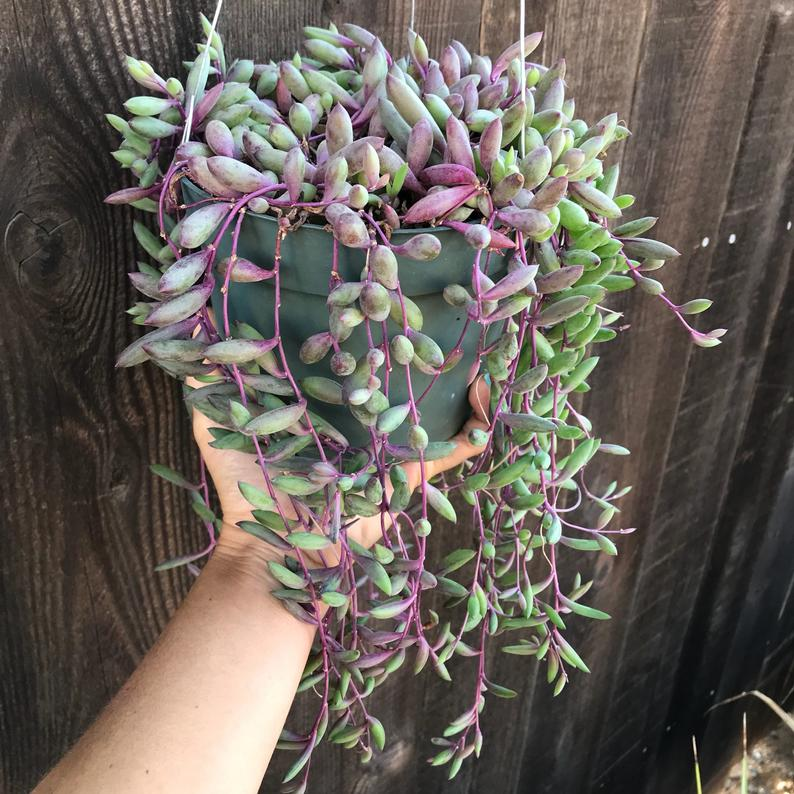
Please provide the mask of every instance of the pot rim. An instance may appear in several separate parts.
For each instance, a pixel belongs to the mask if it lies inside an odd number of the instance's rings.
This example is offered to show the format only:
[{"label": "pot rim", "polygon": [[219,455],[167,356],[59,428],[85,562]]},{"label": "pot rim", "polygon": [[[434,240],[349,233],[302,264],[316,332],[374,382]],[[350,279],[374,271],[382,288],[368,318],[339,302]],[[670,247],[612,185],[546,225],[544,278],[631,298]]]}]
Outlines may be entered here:
[{"label": "pot rim", "polygon": [[[399,228],[391,232],[391,236],[408,235],[414,235],[422,233],[437,234],[457,233],[456,230],[444,225],[436,226],[419,226],[407,228]],[[277,223],[276,217],[268,214],[260,214],[253,212],[248,212],[247,217],[269,222],[272,223]],[[223,199],[223,197],[215,197],[204,189],[189,177],[186,176],[182,178],[190,183],[191,187],[204,196]],[[322,227],[314,224],[304,224],[303,228],[315,228],[322,231]],[[464,221],[464,223],[472,223],[469,221]]]}]

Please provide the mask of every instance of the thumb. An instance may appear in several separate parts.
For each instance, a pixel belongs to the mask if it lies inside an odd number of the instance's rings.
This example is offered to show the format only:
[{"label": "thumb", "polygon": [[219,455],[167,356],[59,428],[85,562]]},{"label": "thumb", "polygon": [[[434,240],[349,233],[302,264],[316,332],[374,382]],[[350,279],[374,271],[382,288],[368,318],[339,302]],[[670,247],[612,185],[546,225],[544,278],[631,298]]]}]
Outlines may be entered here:
[{"label": "thumb", "polygon": [[475,380],[469,389],[469,401],[473,411],[473,418],[484,424],[488,423],[489,414],[490,388],[485,376],[479,375]]}]

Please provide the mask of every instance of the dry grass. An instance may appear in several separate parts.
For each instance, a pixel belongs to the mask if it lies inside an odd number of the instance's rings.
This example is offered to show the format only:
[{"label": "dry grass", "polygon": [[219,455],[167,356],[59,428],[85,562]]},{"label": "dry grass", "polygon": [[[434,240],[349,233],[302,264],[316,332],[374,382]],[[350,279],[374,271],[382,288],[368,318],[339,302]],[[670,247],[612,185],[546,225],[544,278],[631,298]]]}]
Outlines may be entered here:
[{"label": "dry grass", "polygon": [[[794,793],[794,715],[786,713],[778,704],[759,691],[750,691],[717,704],[713,708],[749,696],[755,697],[763,702],[780,717],[782,725],[758,742],[748,753],[746,713],[743,717],[743,757],[732,767],[723,783],[712,788],[713,794],[777,794]],[[693,745],[695,772],[695,783],[697,794],[702,794],[701,776],[699,767],[696,742],[693,736]]]}]

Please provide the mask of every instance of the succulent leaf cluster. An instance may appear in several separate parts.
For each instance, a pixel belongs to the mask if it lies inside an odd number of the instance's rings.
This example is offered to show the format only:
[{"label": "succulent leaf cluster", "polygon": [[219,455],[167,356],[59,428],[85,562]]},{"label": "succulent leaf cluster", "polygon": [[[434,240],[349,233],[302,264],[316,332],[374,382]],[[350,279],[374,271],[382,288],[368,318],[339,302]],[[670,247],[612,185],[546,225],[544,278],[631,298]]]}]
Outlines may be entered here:
[{"label": "succulent leaf cluster", "polygon": [[[288,791],[305,792],[312,753],[323,739],[357,751],[365,763],[385,744],[385,728],[368,708],[368,696],[408,660],[416,673],[427,666],[450,681],[456,656],[470,657],[478,670],[466,709],[444,728],[431,761],[455,775],[466,757],[481,752],[480,716],[487,694],[512,698],[516,693],[488,677],[485,650],[492,637],[519,632],[501,651],[542,661],[556,696],[586,664],[564,635],[571,618],[603,620],[609,615],[583,602],[591,583],[560,569],[574,551],[616,555],[615,537],[633,530],[619,525],[621,499],[629,490],[614,483],[596,491],[588,475],[602,455],[628,455],[626,448],[600,440],[579,404],[600,357],[592,351],[621,332],[621,314],[607,307],[610,294],[636,288],[660,299],[700,347],[717,345],[723,331],[697,332],[686,318],[711,306],[705,298],[674,304],[653,274],[679,252],[647,235],[656,218],[621,219],[634,197],[617,192],[619,167],[604,164],[609,147],[630,134],[614,112],[591,124],[576,116],[574,100],[566,95],[564,59],[547,67],[529,60],[542,35],[531,34],[492,60],[452,41],[435,60],[418,34],[408,31],[408,55],[395,58],[374,34],[354,25],[305,28],[304,52],[280,63],[238,59],[228,64],[221,39],[202,16],[207,43],[199,45],[185,84],[132,57],[126,62],[132,78],[148,92],[124,103],[130,117],[107,116],[124,141],[113,155],[139,182],[107,198],[155,215],[157,232],[136,221],[135,235],[148,256],[129,277],[146,299],[129,309],[135,323],[150,329],[119,356],[119,366],[151,361],[176,378],[196,377],[202,386],[186,390],[186,403],[214,420],[214,446],[255,454],[268,488],[238,484],[253,513],[240,526],[285,555],[269,571],[281,587],[273,593],[295,617],[318,626],[317,640],[299,688],[319,695],[317,718],[307,733],[283,732],[281,746],[298,754],[284,782]],[[400,258],[416,260],[431,268],[443,245],[432,227],[446,227],[463,236],[471,251],[471,283],[448,285],[443,296],[481,336],[467,381],[485,372],[490,382],[490,426],[470,433],[480,455],[438,478],[424,477],[413,495],[402,462],[425,464],[450,452],[449,439],[428,437],[421,409],[437,378],[461,362],[461,342],[446,350],[424,332],[422,312],[400,288]],[[209,315],[212,291],[227,295],[231,283],[267,282],[280,292],[281,242],[307,223],[323,225],[334,238],[334,258],[329,264],[328,329],[301,342],[302,364],[329,360],[334,377],[295,378],[280,335],[278,299],[272,338],[229,316],[225,300]],[[242,224],[249,213],[274,219],[274,261],[253,262],[236,253]],[[206,481],[196,486],[163,466],[155,471],[187,490],[211,538],[206,549],[159,566],[191,565],[211,551],[221,526],[206,500]],[[456,521],[462,508],[469,513],[474,535],[432,570],[427,557],[430,531],[443,547],[444,521]],[[371,443],[354,449],[316,404],[345,405],[367,431]],[[347,536],[350,523],[361,517],[381,516],[382,539],[369,549]],[[336,268],[341,248],[361,251],[361,279],[344,281]],[[387,384],[399,374],[409,384],[408,402],[391,404]],[[366,329],[370,350],[357,358],[345,345],[358,328]],[[181,185],[186,178],[203,190],[201,200],[186,201]],[[409,387],[418,371],[434,380],[420,395]],[[297,519],[284,514],[275,493],[290,495]],[[394,444],[390,435],[407,426],[407,444]],[[229,257],[216,253],[224,239],[232,240]],[[414,228],[416,233],[393,241],[395,231]]]}]

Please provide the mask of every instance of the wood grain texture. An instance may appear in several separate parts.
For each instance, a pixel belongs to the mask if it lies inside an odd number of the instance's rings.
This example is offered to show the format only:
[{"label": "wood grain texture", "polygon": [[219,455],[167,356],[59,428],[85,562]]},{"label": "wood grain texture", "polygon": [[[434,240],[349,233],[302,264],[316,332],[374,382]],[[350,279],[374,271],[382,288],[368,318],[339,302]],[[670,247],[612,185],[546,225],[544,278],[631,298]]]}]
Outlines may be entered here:
[{"label": "wood grain texture", "polygon": [[[657,794],[686,790],[689,780],[689,736],[697,731],[707,776],[726,764],[738,741],[740,705],[704,718],[705,709],[719,700],[756,685],[781,698],[792,686],[794,650],[791,564],[786,555],[794,497],[794,364],[789,341],[794,333],[792,167],[794,4],[791,0],[527,0],[527,31],[546,30],[538,60],[567,59],[569,88],[580,116],[591,121],[616,110],[635,133],[621,148],[622,188],[638,195],[636,214],[660,214],[659,234],[685,253],[663,273],[672,299],[703,295],[716,298],[709,322],[732,329],[720,348],[695,350],[652,298],[627,293],[617,302],[634,328],[606,349],[584,407],[603,437],[634,449],[598,477],[634,483],[622,520],[641,529],[623,541],[619,558],[573,556],[569,563],[597,581],[593,603],[615,616],[609,624],[574,626],[573,641],[594,669],[554,700],[534,663],[493,652],[490,677],[519,691],[515,701],[490,699],[483,715],[486,738],[482,758],[452,781],[426,764],[430,738],[469,704],[472,666],[462,659],[451,665],[455,688],[426,673],[415,679],[407,668],[372,698],[389,736],[387,751],[366,767],[336,747],[322,749],[313,765],[314,780],[330,794],[465,792]],[[197,548],[202,532],[181,494],[148,474],[149,462],[163,462],[190,473],[197,465],[177,388],[155,368],[115,371],[114,356],[136,335],[122,311],[135,299],[125,276],[136,256],[129,213],[101,205],[102,196],[122,183],[109,151],[116,137],[101,118],[132,92],[120,55],[128,51],[174,74],[198,35],[199,2],[120,0],[106,3],[12,0],[0,23],[0,109],[4,123],[0,200],[3,228],[0,353],[0,520],[4,554],[0,572],[0,792],[26,792],[77,737],[141,659],[190,585],[185,573],[153,574],[156,561]],[[375,31],[391,49],[403,50],[411,6],[409,0],[227,0],[221,25],[230,55],[280,58],[295,50],[304,25],[349,20]],[[416,4],[416,27],[435,53],[452,37],[493,56],[518,37],[518,0],[441,0]],[[470,536],[462,521],[434,531],[431,552],[437,558]],[[276,760],[261,790],[273,791],[289,757]],[[306,696],[294,708],[294,724],[308,720],[313,703]],[[765,725],[769,716],[751,708],[751,725]]]},{"label": "wood grain texture", "polygon": [[[647,388],[635,395],[631,415],[637,417],[637,402],[647,408],[633,446],[642,450],[637,481],[642,484],[641,503],[632,503],[632,524],[653,528],[644,541],[626,622],[624,640],[615,666],[604,731],[596,751],[599,761],[593,777],[608,791],[632,791],[640,778],[657,773],[655,750],[678,718],[668,710],[677,675],[683,674],[678,665],[710,544],[722,543],[724,527],[714,521],[746,410],[733,379],[746,370],[741,356],[730,352],[735,340],[728,340],[709,361],[697,349],[687,350],[670,330],[643,340],[644,328],[631,339],[632,353],[644,358]],[[643,177],[647,187],[637,192],[661,199],[662,235],[670,239],[670,228],[684,230],[674,239],[688,256],[675,265],[668,287],[672,295],[710,293],[726,275],[726,263],[719,258],[729,232],[719,235],[720,221],[730,204],[733,172],[742,150],[744,122],[731,123],[739,111],[744,119],[753,94],[756,65],[766,37],[766,10],[713,3],[708,17],[684,13],[665,15],[665,6],[656,4],[651,11],[645,40],[658,42],[646,68],[641,66],[632,119],[637,137],[647,141],[655,154],[649,159],[643,151],[636,160],[627,149],[627,173]],[[706,322],[742,327],[749,308],[734,288],[722,304],[726,313]],[[730,95],[737,108],[724,101],[728,86],[719,87],[727,72],[732,72]],[[735,278],[764,263],[743,259]],[[679,739],[676,757],[682,764],[688,751]],[[691,363],[684,379],[679,376],[683,356]],[[683,48],[675,46],[687,30],[691,43]],[[628,768],[635,770],[631,782],[625,775]],[[676,70],[663,68],[675,58]],[[626,711],[632,702],[643,707]]]},{"label": "wood grain texture", "polygon": [[167,51],[174,66],[182,45],[174,37],[182,12],[163,3],[148,6],[151,20],[172,13],[176,26],[147,26],[145,13],[135,24],[124,6],[107,6],[94,13],[90,4],[52,3],[44,13],[30,4],[9,5],[0,24],[3,59],[2,94],[4,167],[0,176],[0,215],[5,232],[2,264],[4,287],[0,295],[5,330],[0,335],[1,387],[0,451],[3,557],[1,573],[3,674],[0,690],[3,745],[0,791],[25,792],[70,745],[119,686],[159,633],[185,590],[184,574],[160,576],[151,571],[156,561],[197,540],[183,500],[154,482],[146,469],[149,459],[190,468],[193,456],[175,386],[153,370],[116,373],[113,357],[134,336],[122,310],[134,298],[124,276],[135,257],[127,217],[102,205],[102,197],[119,181],[108,155],[112,137],[101,114],[129,95],[118,54],[134,48],[150,57]]},{"label": "wood grain texture", "polygon": [[[705,491],[702,479],[689,486],[701,489],[698,496],[668,474],[661,486],[685,505],[687,512],[670,518],[690,524],[693,541],[702,544],[698,590],[689,605],[689,624],[674,672],[675,684],[665,708],[664,725],[692,718],[709,739],[702,744],[713,766],[730,757],[730,745],[725,736],[727,725],[738,726],[738,713],[703,716],[710,705],[735,693],[736,678],[763,677],[763,660],[770,651],[739,630],[738,613],[774,632],[774,621],[755,599],[747,600],[755,577],[775,561],[764,558],[764,547],[779,534],[772,517],[775,506],[786,493],[780,490],[790,451],[792,411],[784,397],[772,411],[758,408],[757,400],[765,393],[764,382],[776,340],[787,333],[788,300],[794,237],[786,228],[792,213],[791,170],[792,141],[786,133],[794,122],[794,97],[779,94],[780,79],[788,67],[794,45],[794,16],[773,4],[767,17],[763,44],[755,67],[752,88],[726,206],[721,221],[707,290],[732,318],[732,333],[720,353],[741,365],[725,368],[716,389],[714,379],[693,367],[686,384],[674,435],[696,440],[712,439],[711,444],[690,442],[681,461],[669,466],[683,471],[684,478],[692,478],[694,472],[708,472],[712,487]],[[657,791],[668,791],[681,784],[681,764],[672,763],[677,754],[666,735],[652,764]],[[784,562],[775,568],[777,603],[768,611],[785,613],[785,593],[792,580]],[[749,443],[763,459],[757,474],[747,477],[743,450]],[[745,484],[764,476],[765,504],[759,504]],[[749,645],[734,661],[728,650],[739,637]],[[752,504],[753,528],[737,517]],[[786,383],[786,368],[773,376],[776,384]],[[741,461],[742,478],[731,471],[734,461]],[[744,289],[737,289],[740,271],[749,282]],[[774,646],[788,638],[783,633]]]}]

